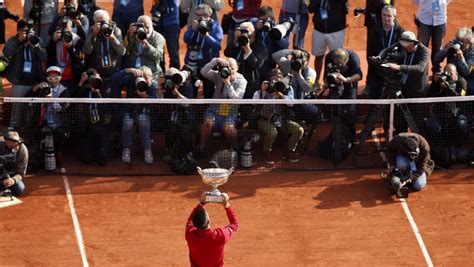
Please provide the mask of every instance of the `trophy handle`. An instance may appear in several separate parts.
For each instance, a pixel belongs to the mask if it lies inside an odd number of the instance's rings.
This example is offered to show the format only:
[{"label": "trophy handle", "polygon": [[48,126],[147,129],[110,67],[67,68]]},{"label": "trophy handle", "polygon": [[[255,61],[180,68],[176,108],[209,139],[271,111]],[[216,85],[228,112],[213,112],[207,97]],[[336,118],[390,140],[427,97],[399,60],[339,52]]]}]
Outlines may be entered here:
[{"label": "trophy handle", "polygon": [[199,167],[197,167],[197,170],[200,175],[202,175],[202,169]]},{"label": "trophy handle", "polygon": [[234,167],[231,167],[228,171],[228,175],[231,175],[234,171]]}]

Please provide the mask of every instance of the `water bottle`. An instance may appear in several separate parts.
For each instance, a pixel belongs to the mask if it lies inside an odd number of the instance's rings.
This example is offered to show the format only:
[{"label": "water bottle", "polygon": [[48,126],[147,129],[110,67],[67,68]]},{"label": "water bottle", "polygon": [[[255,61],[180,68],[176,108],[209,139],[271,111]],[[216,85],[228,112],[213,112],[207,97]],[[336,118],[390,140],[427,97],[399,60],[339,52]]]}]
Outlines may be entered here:
[{"label": "water bottle", "polygon": [[241,166],[244,168],[250,168],[252,165],[252,160],[253,162],[252,155],[252,145],[251,147],[252,141],[250,140],[246,142],[245,143],[241,152]]},{"label": "water bottle", "polygon": [[56,169],[56,160],[54,150],[54,145],[53,136],[51,135],[46,135],[45,140],[45,152],[44,165],[44,169],[48,171],[55,171]]}]

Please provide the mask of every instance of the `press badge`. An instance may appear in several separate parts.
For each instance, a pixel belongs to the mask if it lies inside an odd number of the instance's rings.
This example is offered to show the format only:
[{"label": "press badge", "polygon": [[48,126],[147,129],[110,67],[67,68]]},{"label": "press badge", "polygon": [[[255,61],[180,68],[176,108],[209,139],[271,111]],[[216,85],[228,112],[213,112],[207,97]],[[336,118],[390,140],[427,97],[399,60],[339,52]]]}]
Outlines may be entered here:
[{"label": "press badge", "polygon": [[433,11],[435,12],[439,12],[441,9],[439,0],[433,0]]},{"label": "press badge", "polygon": [[101,58],[102,67],[111,67],[112,65],[110,55],[108,55]]},{"label": "press badge", "polygon": [[327,9],[321,9],[320,11],[321,19],[324,20],[328,19],[328,13]]},{"label": "press badge", "polygon": [[141,57],[137,57],[135,63],[135,68],[139,69],[141,66]]},{"label": "press badge", "polygon": [[237,11],[240,11],[244,9],[244,1],[242,0],[237,0],[236,7]]},{"label": "press badge", "polygon": [[26,61],[24,63],[23,72],[26,73],[31,73],[32,69],[32,62]]}]

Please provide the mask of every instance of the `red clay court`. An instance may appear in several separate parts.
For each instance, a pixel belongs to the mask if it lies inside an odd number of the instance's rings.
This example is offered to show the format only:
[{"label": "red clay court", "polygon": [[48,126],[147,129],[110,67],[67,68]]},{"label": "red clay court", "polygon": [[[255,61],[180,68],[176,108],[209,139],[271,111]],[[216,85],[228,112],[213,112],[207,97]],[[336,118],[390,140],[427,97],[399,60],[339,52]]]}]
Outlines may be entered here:
[{"label": "red clay court", "polygon": [[[228,183],[219,188],[228,193],[240,223],[240,228],[226,247],[225,266],[427,266],[474,266],[474,173],[473,169],[444,171],[437,169],[428,180],[428,185],[422,192],[411,194],[406,203],[389,197],[386,186],[379,178],[380,169],[301,172],[240,173],[231,176]],[[0,266],[189,266],[188,252],[184,234],[186,220],[202,192],[209,189],[198,176],[101,176],[102,170],[97,169],[97,176],[87,177],[69,175],[67,163],[63,174],[32,176],[26,177],[27,193],[21,198],[23,204],[0,209]],[[450,6],[447,39],[453,37],[457,28],[474,23],[470,0],[457,0]],[[347,46],[361,52],[365,46],[365,30],[362,26],[362,20],[356,21],[350,18]],[[400,22],[408,29],[414,30],[411,19],[415,9],[409,0],[399,0],[397,4]],[[209,204],[205,207],[209,211],[214,227],[225,225],[227,221],[222,206]],[[10,1],[10,9],[19,13],[17,1]],[[351,10],[365,1],[350,1]],[[279,10],[278,0],[267,3]],[[310,23],[306,45],[310,48]],[[110,10],[111,1],[100,4]],[[114,164],[105,167],[114,172]],[[8,24],[10,32],[14,25]]]}]

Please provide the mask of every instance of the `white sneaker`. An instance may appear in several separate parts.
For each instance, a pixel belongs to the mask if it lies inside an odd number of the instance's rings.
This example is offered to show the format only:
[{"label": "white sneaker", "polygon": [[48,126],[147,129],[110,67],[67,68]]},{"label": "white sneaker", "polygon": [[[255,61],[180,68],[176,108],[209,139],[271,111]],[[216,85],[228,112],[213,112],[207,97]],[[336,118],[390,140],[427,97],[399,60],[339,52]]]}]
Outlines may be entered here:
[{"label": "white sneaker", "polygon": [[152,164],[153,162],[153,157],[152,150],[150,149],[146,149],[148,150],[145,150],[144,156],[144,160],[146,164]]},{"label": "white sneaker", "polygon": [[123,148],[122,155],[122,162],[126,163],[130,163],[131,161],[131,155],[130,148]]}]

